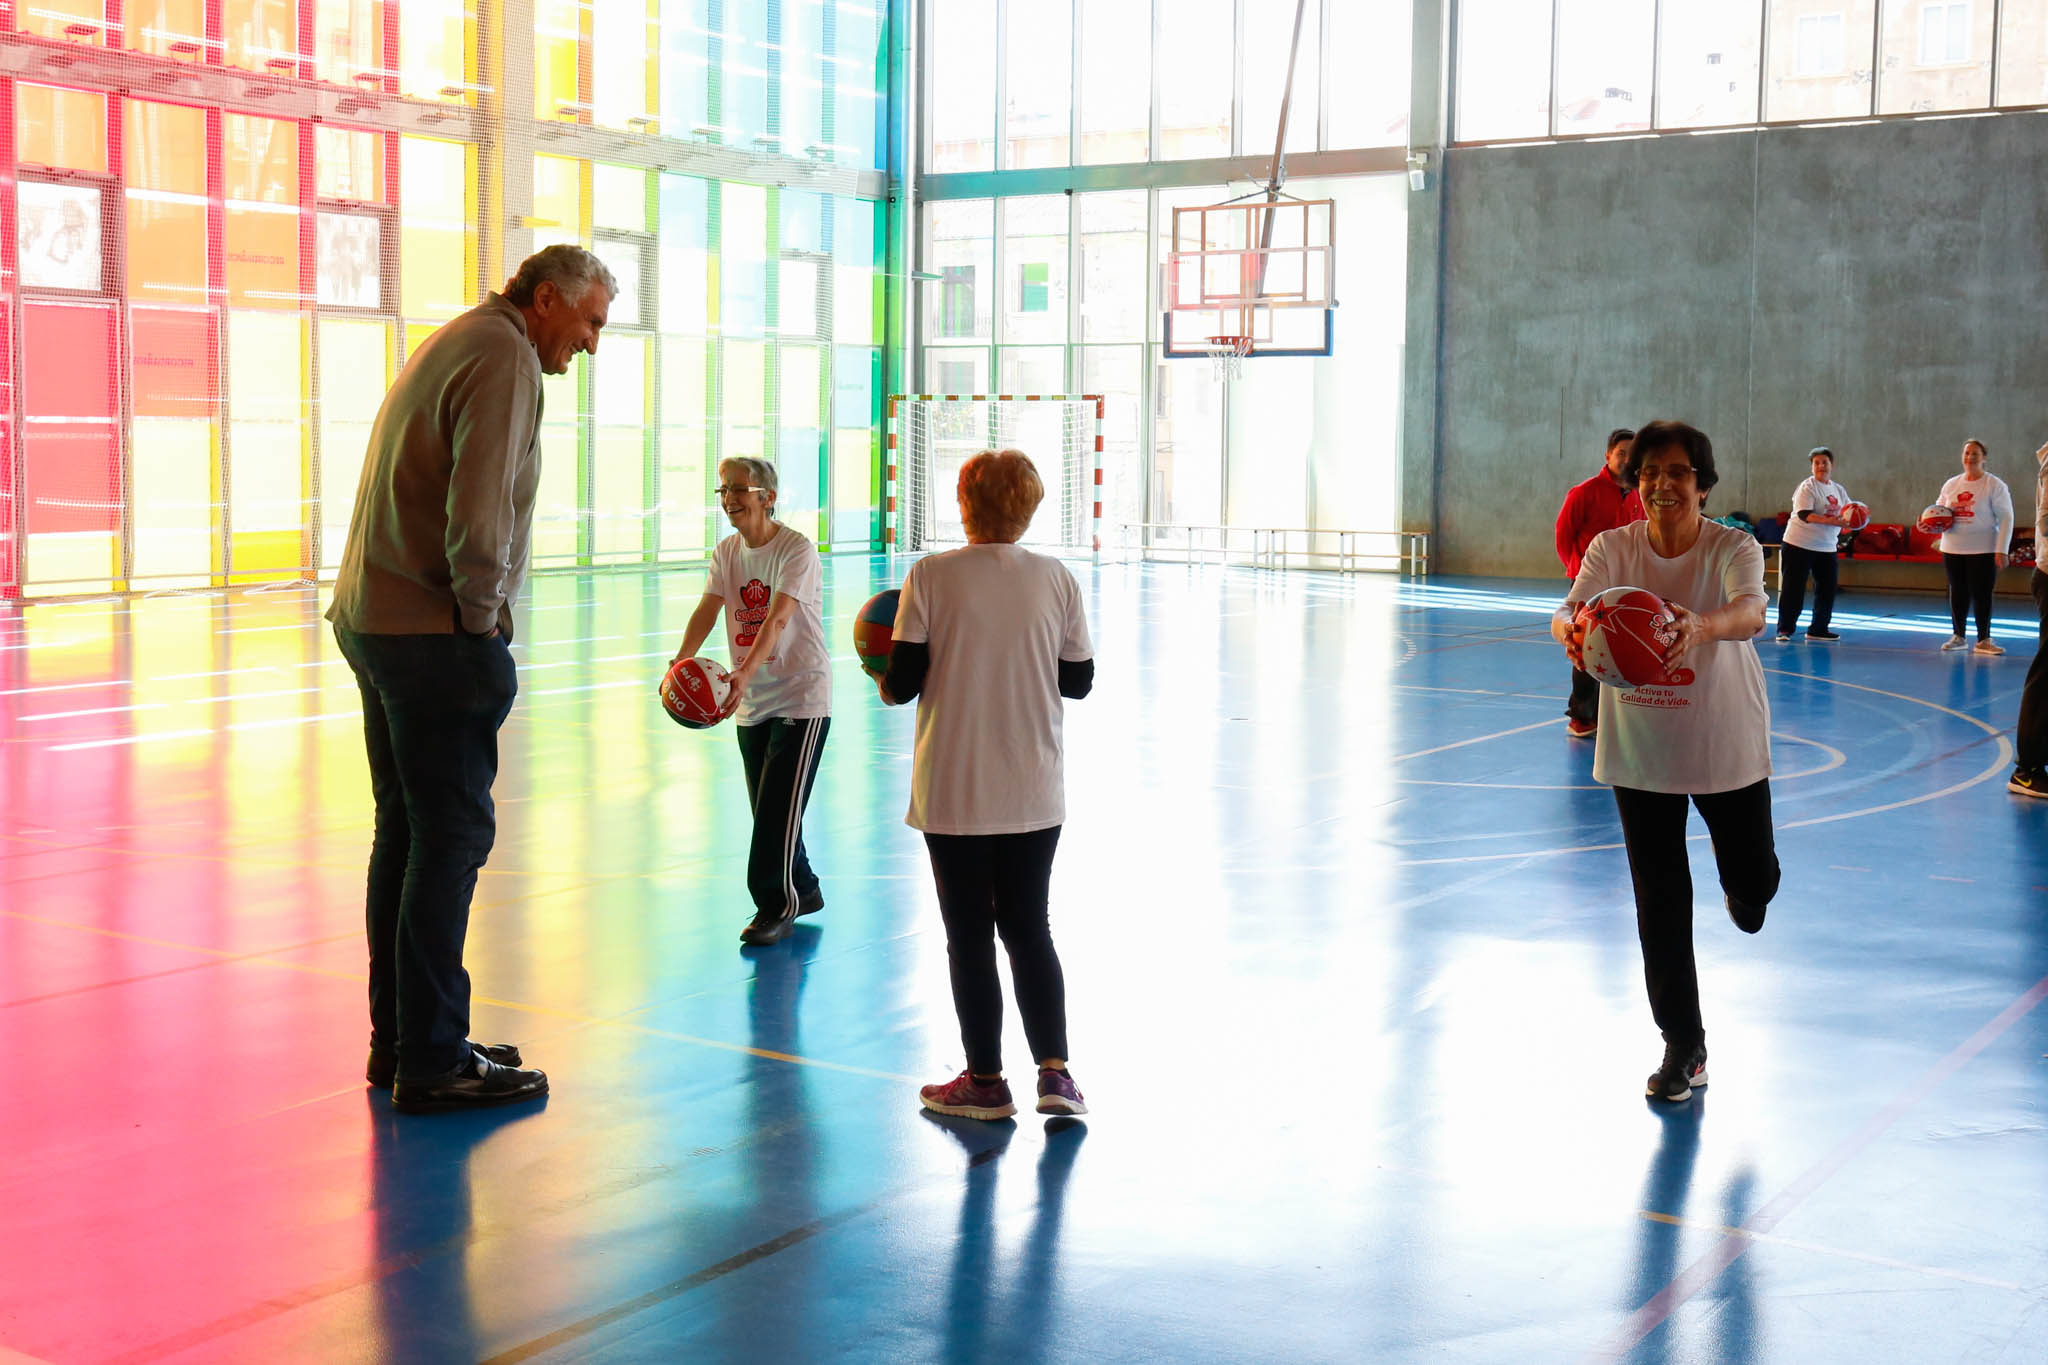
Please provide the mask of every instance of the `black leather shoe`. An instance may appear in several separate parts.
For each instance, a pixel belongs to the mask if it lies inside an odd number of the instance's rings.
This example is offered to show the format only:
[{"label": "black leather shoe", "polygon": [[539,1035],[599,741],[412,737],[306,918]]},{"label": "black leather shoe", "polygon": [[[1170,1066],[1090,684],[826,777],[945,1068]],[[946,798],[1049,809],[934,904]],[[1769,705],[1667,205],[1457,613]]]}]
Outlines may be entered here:
[{"label": "black leather shoe", "polygon": [[1732,922],[1744,933],[1757,934],[1765,923],[1767,906],[1753,906],[1731,895],[1726,896],[1727,909]]},{"label": "black leather shoe", "polygon": [[515,1103],[540,1098],[548,1093],[548,1080],[544,1072],[503,1066],[482,1056],[473,1055],[469,1062],[442,1076],[421,1080],[397,1079],[393,1094],[393,1107],[399,1111],[413,1113],[459,1110]]},{"label": "black leather shoe", "polygon": [[778,943],[794,929],[796,914],[779,911],[773,912],[764,911],[758,913],[740,935],[743,944],[754,946],[765,946]]},{"label": "black leather shoe", "polygon": [[[397,1067],[396,1054],[373,1049],[369,1053],[366,1069],[366,1080],[371,1087],[381,1089],[392,1089],[395,1080]],[[475,1053],[502,1066],[519,1067],[523,1059],[517,1046],[512,1044],[480,1044],[473,1041],[469,1044]]]},{"label": "black leather shoe", "polygon": [[821,887],[815,887],[808,892],[800,893],[797,912],[799,916],[812,914],[822,910],[826,906]]}]

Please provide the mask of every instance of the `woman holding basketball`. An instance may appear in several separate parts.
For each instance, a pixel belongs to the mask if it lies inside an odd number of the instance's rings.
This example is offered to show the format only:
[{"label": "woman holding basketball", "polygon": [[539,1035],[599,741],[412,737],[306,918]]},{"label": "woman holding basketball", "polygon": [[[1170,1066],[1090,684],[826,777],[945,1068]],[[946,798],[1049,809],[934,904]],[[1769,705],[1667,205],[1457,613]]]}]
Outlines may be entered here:
[{"label": "woman holding basketball", "polygon": [[1976,632],[1975,654],[1994,656],[2006,652],[1991,637],[1992,604],[1998,570],[2005,566],[2015,521],[2012,496],[2006,483],[1986,471],[1987,449],[1981,441],[1969,439],[1961,451],[1962,473],[1946,481],[1937,502],[1954,513],[1954,523],[1941,534],[1939,545],[1946,573],[1953,629],[1952,637],[1941,646],[1944,651],[1963,650],[1965,615],[1974,612]]},{"label": "woman holding basketball", "polygon": [[1611,587],[1636,586],[1662,597],[1674,618],[1662,682],[1625,691],[1603,686],[1593,775],[1613,786],[1632,877],[1648,998],[1665,1043],[1663,1060],[1646,1082],[1649,1096],[1682,1101],[1708,1080],[1692,934],[1692,884],[1686,849],[1688,803],[1699,809],[1710,833],[1729,916],[1747,934],[1759,931],[1780,880],[1771,816],[1768,706],[1760,663],[1749,641],[1764,628],[1766,599],[1760,546],[1748,534],[1704,518],[1703,507],[1717,479],[1711,443],[1703,432],[1681,422],[1655,422],[1639,431],[1628,469],[1649,518],[1595,537],[1566,601],[1553,617],[1552,634],[1577,661],[1584,638],[1577,608]]},{"label": "woman holding basketball", "polygon": [[756,911],[740,938],[749,945],[773,945],[789,933],[798,915],[823,909],[823,896],[802,841],[802,820],[830,723],[830,676],[821,618],[822,568],[815,546],[798,532],[774,520],[778,477],[771,463],[750,457],[721,460],[717,496],[735,532],[716,545],[704,594],[690,618],[676,659],[693,658],[723,613],[733,668],[726,714],[734,714],[753,821],[746,880]]},{"label": "woman holding basketball", "polygon": [[922,1087],[922,1105],[941,1114],[992,1120],[1017,1112],[1001,1063],[1003,1004],[994,943],[999,934],[1009,957],[1019,1013],[1038,1067],[1038,1113],[1085,1114],[1085,1103],[1069,1072],[1063,971],[1048,928],[1049,878],[1064,818],[1062,698],[1085,698],[1093,684],[1092,649],[1079,586],[1062,563],[1017,546],[1045,493],[1033,463],[1019,450],[975,454],[960,469],[957,496],[969,545],[914,563],[901,588],[887,673],[877,683],[884,703],[918,702],[909,825],[924,832],[946,932],[952,989],[967,1065],[953,1081]]},{"label": "woman holding basketball", "polygon": [[1833,481],[1834,452],[1822,445],[1809,452],[1811,476],[1800,483],[1793,498],[1793,518],[1786,524],[1781,551],[1780,599],[1776,635],[1777,643],[1790,642],[1803,608],[1807,581],[1810,575],[1815,585],[1814,613],[1806,637],[1816,641],[1835,641],[1840,636],[1829,628],[1837,587],[1837,557],[1840,529],[1850,524],[1847,514],[1851,501],[1845,488]]}]

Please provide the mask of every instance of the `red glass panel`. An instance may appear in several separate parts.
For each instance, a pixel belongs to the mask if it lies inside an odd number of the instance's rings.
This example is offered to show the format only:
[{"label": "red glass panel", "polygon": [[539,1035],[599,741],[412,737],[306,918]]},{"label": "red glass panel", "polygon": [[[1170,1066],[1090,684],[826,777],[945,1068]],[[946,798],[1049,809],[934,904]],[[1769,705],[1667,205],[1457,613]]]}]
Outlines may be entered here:
[{"label": "red glass panel", "polygon": [[120,525],[121,482],[117,449],[117,318],[112,306],[32,302],[23,305],[23,384],[26,532],[117,531]]}]

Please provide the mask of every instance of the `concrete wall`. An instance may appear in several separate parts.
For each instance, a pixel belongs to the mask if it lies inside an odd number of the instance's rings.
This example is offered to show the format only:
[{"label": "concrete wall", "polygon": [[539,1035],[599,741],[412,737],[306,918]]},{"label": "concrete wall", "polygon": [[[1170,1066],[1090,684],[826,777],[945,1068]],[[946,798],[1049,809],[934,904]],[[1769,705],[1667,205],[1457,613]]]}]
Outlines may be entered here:
[{"label": "concrete wall", "polygon": [[1595,470],[1606,431],[1664,416],[1695,422],[1713,438],[1722,479],[1708,510],[1762,515],[1787,508],[1812,444],[1838,451],[1837,477],[1883,521],[1909,520],[1940,490],[1966,434],[1984,439],[2024,518],[2032,514],[2033,449],[2048,437],[2048,117],[2015,115],[1544,146],[1452,149],[1447,158],[1435,556],[1446,572],[1561,575],[1550,541],[1554,514],[1567,486]]}]

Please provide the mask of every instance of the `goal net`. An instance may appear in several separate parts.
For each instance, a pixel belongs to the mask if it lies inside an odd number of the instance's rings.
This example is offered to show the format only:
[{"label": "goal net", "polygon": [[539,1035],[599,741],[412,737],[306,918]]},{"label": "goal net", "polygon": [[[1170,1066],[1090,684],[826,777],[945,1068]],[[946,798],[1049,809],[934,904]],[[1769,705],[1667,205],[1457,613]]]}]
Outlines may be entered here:
[{"label": "goal net", "polygon": [[983,450],[1015,448],[1032,458],[1047,493],[1020,543],[1055,554],[1087,554],[1099,549],[1103,397],[1099,395],[896,395],[889,398],[887,539],[892,550],[922,551],[967,543],[955,496],[959,471],[966,459]]}]

